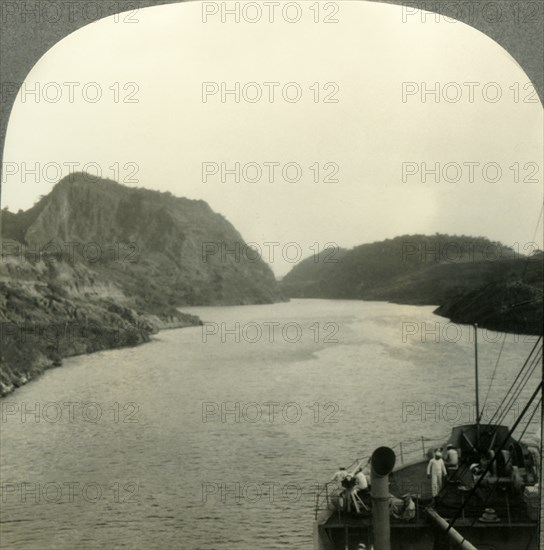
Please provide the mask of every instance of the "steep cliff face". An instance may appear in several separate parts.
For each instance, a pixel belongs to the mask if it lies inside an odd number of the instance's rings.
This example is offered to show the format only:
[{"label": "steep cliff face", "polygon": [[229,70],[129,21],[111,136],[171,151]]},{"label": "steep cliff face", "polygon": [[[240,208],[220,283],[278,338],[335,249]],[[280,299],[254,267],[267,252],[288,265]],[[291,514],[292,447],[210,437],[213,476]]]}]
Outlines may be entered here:
[{"label": "steep cliff face", "polygon": [[4,395],[37,375],[50,366],[58,365],[63,357],[146,342],[158,329],[198,325],[198,318],[180,313],[176,308],[186,305],[231,305],[274,302],[282,299],[274,277],[268,265],[246,253],[244,240],[231,224],[202,201],[194,201],[143,189],[128,188],[109,180],[93,180],[86,174],[76,174],[61,181],[30,210],[16,214],[3,211],[0,272],[0,395]]},{"label": "steep cliff face", "polygon": [[272,271],[260,258],[254,259],[246,250],[242,237],[224,217],[214,212],[205,202],[175,197],[167,193],[125,187],[109,180],[92,181],[84,174],[75,174],[70,178],[65,178],[55,187],[24,232],[24,239],[29,246],[44,248],[47,243],[57,243],[67,249],[70,242],[74,253],[80,259],[89,263],[108,280],[119,285],[130,295],[136,297],[138,308],[161,312],[166,306],[222,304],[229,305],[256,303],[269,303],[280,300],[281,296]]}]

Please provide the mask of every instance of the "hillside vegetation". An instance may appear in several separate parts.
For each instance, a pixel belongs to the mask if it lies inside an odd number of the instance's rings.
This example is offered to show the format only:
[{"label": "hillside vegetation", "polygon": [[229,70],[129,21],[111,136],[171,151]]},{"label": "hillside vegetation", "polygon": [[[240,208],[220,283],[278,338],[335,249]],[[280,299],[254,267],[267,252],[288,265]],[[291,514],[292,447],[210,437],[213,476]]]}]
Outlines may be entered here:
[{"label": "hillside vegetation", "polygon": [[63,357],[98,350],[146,342],[159,328],[191,326],[200,323],[196,317],[180,313],[177,308],[189,305],[230,305],[270,303],[281,299],[281,294],[271,270],[265,263],[241,253],[245,244],[241,236],[224,217],[216,213],[204,202],[175,197],[168,193],[125,187],[113,181],[99,179],[80,173],[63,179],[28,211],[15,213],[2,211],[2,229],[0,273],[0,323],[2,348],[0,352],[0,393],[6,394],[52,365],[58,365]]},{"label": "hillside vegetation", "polygon": [[525,257],[514,249],[481,237],[455,236],[437,234],[432,236],[418,235],[406,235],[383,241],[358,246],[350,250],[341,250],[335,255],[337,262],[331,262],[319,257],[308,258],[293,268],[281,281],[281,289],[289,297],[377,300],[409,304],[441,306],[435,311],[460,323],[478,322],[483,326],[500,330],[537,334],[542,333],[542,254]]}]

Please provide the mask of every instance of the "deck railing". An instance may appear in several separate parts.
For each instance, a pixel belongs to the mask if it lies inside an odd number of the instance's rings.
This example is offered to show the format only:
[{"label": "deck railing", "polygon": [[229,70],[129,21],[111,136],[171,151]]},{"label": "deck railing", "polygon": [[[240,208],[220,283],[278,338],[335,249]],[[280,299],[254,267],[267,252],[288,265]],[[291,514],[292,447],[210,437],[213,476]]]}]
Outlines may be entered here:
[{"label": "deck railing", "polygon": [[[421,437],[403,441],[398,443],[391,447],[395,452],[397,459],[396,467],[401,466],[426,458],[429,443],[445,442],[449,436],[448,435],[438,438],[431,438]],[[316,520],[320,511],[334,508],[332,499],[340,496],[344,489],[339,487],[336,482],[328,482],[318,485],[316,493],[315,516]],[[352,475],[355,470],[368,464],[370,456],[355,459],[345,470]]]}]

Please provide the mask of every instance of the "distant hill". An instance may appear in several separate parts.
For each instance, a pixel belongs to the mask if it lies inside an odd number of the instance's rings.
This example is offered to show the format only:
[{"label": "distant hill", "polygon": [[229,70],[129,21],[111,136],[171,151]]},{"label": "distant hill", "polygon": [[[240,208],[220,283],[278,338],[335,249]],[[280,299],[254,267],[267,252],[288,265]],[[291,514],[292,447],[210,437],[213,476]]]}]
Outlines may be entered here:
[{"label": "distant hill", "polygon": [[[198,318],[179,313],[177,308],[189,305],[234,305],[271,303],[283,299],[269,265],[245,252],[245,244],[241,236],[224,217],[216,213],[203,201],[175,197],[171,194],[124,186],[110,180],[98,179],[79,172],[62,180],[30,209],[16,214],[3,209],[0,272],[0,321],[2,348],[0,352],[0,393],[6,393],[66,356],[146,341],[158,328],[199,324]],[[31,330],[36,332],[51,330],[48,337],[24,335]]]},{"label": "distant hill", "polygon": [[285,295],[291,298],[337,298],[342,292],[333,281],[335,273],[338,273],[338,262],[343,259],[348,252],[348,250],[341,248],[331,248],[307,258],[296,265],[283,277],[279,283]]},{"label": "distant hill", "polygon": [[[455,236],[437,234],[432,236],[418,235],[406,235],[383,241],[362,245],[349,250],[342,249],[335,255],[338,261],[332,262],[313,257],[306,259],[292,269],[281,281],[282,291],[290,297],[376,300],[410,304],[443,306],[436,312],[445,315],[455,312],[457,322],[477,322],[490,328],[531,333],[541,333],[542,281],[542,254],[527,259],[511,248],[481,237]],[[505,315],[501,299],[491,300],[496,309],[481,307],[479,316],[468,313],[471,301],[477,311],[476,302],[485,288],[501,295],[515,287],[523,294],[532,296],[531,302],[519,307],[516,315]],[[466,299],[468,309],[454,304],[463,304]]]}]

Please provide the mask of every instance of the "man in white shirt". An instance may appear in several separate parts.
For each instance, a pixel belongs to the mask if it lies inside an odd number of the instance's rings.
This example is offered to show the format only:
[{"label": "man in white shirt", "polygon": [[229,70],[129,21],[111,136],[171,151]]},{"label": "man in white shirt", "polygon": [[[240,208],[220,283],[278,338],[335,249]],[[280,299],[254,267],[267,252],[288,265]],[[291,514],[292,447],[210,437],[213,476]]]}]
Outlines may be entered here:
[{"label": "man in white shirt", "polygon": [[447,472],[441,453],[437,451],[432,459],[429,461],[427,469],[427,477],[431,479],[432,493],[433,499],[440,493],[442,486],[443,478],[447,476]]},{"label": "man in white shirt", "polygon": [[362,468],[359,468],[356,472],[354,477],[355,477],[357,489],[358,491],[362,491],[368,489],[368,482],[366,477],[362,470]]}]

